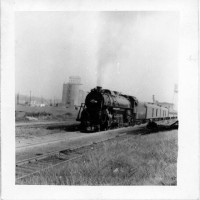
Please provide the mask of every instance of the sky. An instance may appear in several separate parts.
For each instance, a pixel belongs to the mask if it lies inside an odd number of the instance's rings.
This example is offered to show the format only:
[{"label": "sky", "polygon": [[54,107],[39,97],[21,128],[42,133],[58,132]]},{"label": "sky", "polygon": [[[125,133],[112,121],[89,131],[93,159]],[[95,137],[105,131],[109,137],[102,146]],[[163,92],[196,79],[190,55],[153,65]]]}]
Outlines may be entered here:
[{"label": "sky", "polygon": [[174,85],[178,83],[178,66],[179,44],[179,16],[178,12],[126,11],[109,11],[95,12],[88,11],[54,12],[39,12],[16,12],[15,21],[15,92],[29,95],[30,90],[33,96],[62,99],[62,91],[63,83],[68,82],[70,76],[80,76],[82,81],[82,89],[88,91],[97,86],[121,92],[130,95],[135,96],[142,101],[152,101],[152,95],[155,95],[156,100],[170,102],[173,100]]}]

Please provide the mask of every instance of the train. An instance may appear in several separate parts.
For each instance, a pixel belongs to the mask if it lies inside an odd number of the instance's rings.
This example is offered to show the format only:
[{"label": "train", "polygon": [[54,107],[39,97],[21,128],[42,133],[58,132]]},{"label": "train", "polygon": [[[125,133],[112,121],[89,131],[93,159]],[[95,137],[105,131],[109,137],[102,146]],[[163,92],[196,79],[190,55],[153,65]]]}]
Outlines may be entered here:
[{"label": "train", "polygon": [[100,131],[119,127],[126,126],[133,126],[137,124],[146,123],[148,122],[148,126],[152,126],[155,125],[155,121],[168,119],[173,118],[177,118],[177,114],[170,115],[169,109],[163,106],[151,103],[140,102],[136,97],[128,95],[123,94],[116,91],[112,91],[108,89],[103,89],[99,85],[97,87],[91,90],[87,95],[85,99],[85,103],[82,103],[79,110],[78,115],[76,120],[80,122],[80,127],[82,131]]}]

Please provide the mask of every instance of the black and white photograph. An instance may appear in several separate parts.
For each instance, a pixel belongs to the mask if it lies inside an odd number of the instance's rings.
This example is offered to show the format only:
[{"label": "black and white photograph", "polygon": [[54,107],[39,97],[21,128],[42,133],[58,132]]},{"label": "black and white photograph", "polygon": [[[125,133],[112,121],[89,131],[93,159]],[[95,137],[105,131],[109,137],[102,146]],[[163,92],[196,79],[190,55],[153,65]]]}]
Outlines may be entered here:
[{"label": "black and white photograph", "polygon": [[95,185],[177,185],[177,176],[178,134],[178,114],[177,110],[178,76],[178,54],[179,14],[175,12],[136,12],[132,11],[78,12],[16,12],[15,17],[16,30],[15,34],[16,66],[15,74],[16,108],[15,112],[16,128],[16,184]]},{"label": "black and white photograph", "polygon": [[[11,48],[5,42],[5,50],[12,49],[10,53],[1,55],[5,58],[6,65],[2,65],[2,100],[1,109],[12,125],[4,125],[5,120],[2,116],[2,147],[3,151],[12,143],[10,163],[2,155],[2,179],[7,187],[3,187],[7,198],[12,199],[50,199],[119,199],[171,199],[198,198],[198,148],[199,143],[198,128],[198,56],[197,47],[198,41],[196,20],[198,13],[194,6],[197,1],[170,2],[166,9],[157,9],[167,4],[151,3],[156,7],[151,7],[146,0],[144,4],[133,4],[128,1],[108,4],[86,2],[84,3],[67,1],[62,4],[44,3],[21,4],[5,5],[14,7],[12,14],[12,24],[5,30],[9,31]],[[8,163],[11,167],[10,174],[10,180],[5,180],[9,173],[4,167]],[[7,193],[9,183],[11,183],[15,196]],[[184,190],[189,184],[192,189],[188,193]],[[9,80],[5,75],[9,75],[10,70],[10,80],[6,87],[4,83]],[[5,130],[10,130],[6,137]],[[9,39],[7,35],[1,39]],[[190,179],[194,184],[190,185]]]}]

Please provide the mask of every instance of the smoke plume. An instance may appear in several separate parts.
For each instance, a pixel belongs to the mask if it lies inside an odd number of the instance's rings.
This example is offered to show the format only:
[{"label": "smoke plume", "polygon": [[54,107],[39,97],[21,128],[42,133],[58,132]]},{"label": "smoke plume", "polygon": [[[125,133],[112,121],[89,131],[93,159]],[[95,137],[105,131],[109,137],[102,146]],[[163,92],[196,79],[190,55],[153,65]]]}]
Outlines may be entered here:
[{"label": "smoke plume", "polygon": [[102,12],[101,14],[102,20],[101,27],[101,31],[99,37],[99,42],[97,60],[98,60],[97,67],[97,85],[103,86],[105,83],[105,79],[108,78],[107,76],[107,72],[113,71],[113,73],[117,71],[119,75],[120,72],[121,64],[122,62],[123,64],[124,59],[129,57],[130,53],[129,49],[132,48],[133,51],[133,49],[132,44],[128,42],[133,40],[133,39],[129,37],[134,36],[135,27],[134,29],[133,22],[135,22],[136,17],[131,16],[131,12]]}]

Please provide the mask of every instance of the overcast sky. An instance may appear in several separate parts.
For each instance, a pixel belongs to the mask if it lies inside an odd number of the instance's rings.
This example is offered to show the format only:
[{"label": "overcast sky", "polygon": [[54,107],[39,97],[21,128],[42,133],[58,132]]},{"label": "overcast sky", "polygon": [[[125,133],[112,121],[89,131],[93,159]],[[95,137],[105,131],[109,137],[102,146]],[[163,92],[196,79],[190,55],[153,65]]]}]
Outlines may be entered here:
[{"label": "overcast sky", "polygon": [[62,98],[62,87],[63,83],[68,81],[68,76],[80,76],[83,84],[81,89],[88,90],[99,85],[105,88],[118,91],[135,96],[140,100],[145,101],[152,101],[152,96],[154,93],[157,100],[171,102],[173,97],[174,84],[178,84],[178,60],[179,38],[179,16],[177,12],[86,12],[16,12],[15,20],[16,58],[15,74],[16,76],[16,93],[27,94],[32,90],[32,95],[47,98]]}]

